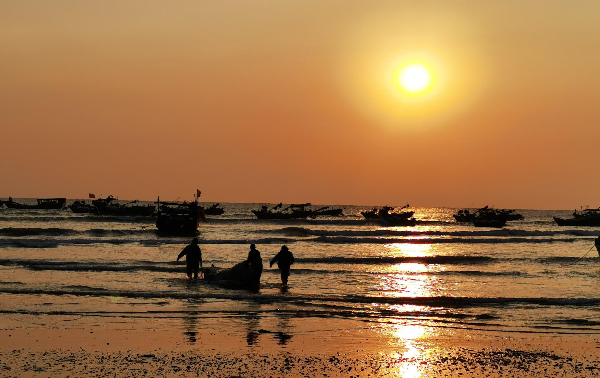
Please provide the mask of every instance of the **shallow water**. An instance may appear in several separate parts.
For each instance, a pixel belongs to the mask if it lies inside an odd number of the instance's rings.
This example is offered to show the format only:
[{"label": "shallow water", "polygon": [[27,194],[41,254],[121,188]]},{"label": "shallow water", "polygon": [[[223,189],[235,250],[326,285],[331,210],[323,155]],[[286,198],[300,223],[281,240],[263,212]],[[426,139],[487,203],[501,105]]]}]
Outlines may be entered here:
[{"label": "shallow water", "polygon": [[[600,228],[560,227],[553,222],[552,216],[569,217],[570,211],[520,211],[526,220],[510,222],[502,229],[490,229],[455,223],[452,216],[456,209],[416,208],[415,218],[422,221],[416,227],[384,227],[365,221],[359,213],[368,207],[344,206],[344,216],[293,221],[256,220],[251,213],[259,204],[223,204],[225,215],[212,217],[201,225],[200,241],[205,266],[229,267],[246,258],[251,242],[261,251],[265,267],[260,288],[257,292],[200,281],[189,282],[184,274],[185,263],[174,260],[191,238],[156,236],[153,218],[109,217],[74,214],[68,211],[44,211],[0,209],[0,311],[6,327],[71,327],[82,319],[97,325],[125,323],[135,325],[136,319],[154,319],[156,329],[180,327],[183,341],[192,342],[190,336],[206,323],[198,319],[223,319],[223,330],[239,327],[251,333],[260,331],[272,319],[278,319],[277,331],[285,335],[284,344],[297,332],[307,332],[300,319],[349,319],[365,322],[391,339],[410,329],[472,329],[511,333],[578,334],[600,334],[600,261],[592,240],[600,234]],[[268,262],[285,243],[295,255],[288,291],[281,289],[278,270],[268,267]],[[312,322],[310,327],[329,327],[328,322]]]}]

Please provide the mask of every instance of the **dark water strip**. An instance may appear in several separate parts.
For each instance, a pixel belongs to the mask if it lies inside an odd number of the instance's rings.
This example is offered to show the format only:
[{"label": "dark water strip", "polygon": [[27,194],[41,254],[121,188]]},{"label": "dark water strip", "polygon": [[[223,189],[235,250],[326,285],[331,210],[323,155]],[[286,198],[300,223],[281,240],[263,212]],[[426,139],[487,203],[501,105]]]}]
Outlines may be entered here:
[{"label": "dark water strip", "polygon": [[[285,238],[264,238],[252,240],[244,239],[226,239],[206,240],[200,239],[199,243],[205,245],[246,245],[251,242],[258,245],[281,244],[290,244],[300,242],[309,242],[329,244],[448,244],[517,244],[566,243],[590,239],[585,237],[575,237],[566,239],[546,238],[428,238],[421,239],[377,238],[319,237],[309,239]],[[148,239],[142,237],[138,239],[129,237],[121,239],[107,238],[90,239],[86,238],[61,239],[55,238],[10,238],[0,239],[0,248],[55,248],[59,246],[78,245],[113,244],[113,245],[134,244],[150,247],[173,244],[184,244],[189,243],[189,237]]]},{"label": "dark water strip", "polygon": [[[483,256],[427,256],[425,257],[335,257],[313,258],[296,258],[294,266],[295,274],[314,274],[318,273],[325,274],[357,273],[352,269],[342,267],[346,265],[381,265],[388,266],[407,263],[443,265],[480,266],[497,264],[507,262],[515,263],[553,265],[551,264],[568,265],[579,263],[589,265],[600,266],[600,258],[589,258],[584,261],[576,257],[522,258],[495,258]],[[162,262],[146,261],[111,262],[45,260],[41,259],[0,259],[0,266],[15,266],[33,270],[78,271],[142,271],[165,272],[179,272],[184,266],[185,262],[166,261]],[[437,272],[424,272],[424,274],[443,275],[472,275],[527,276],[526,272],[518,271],[486,271],[469,269],[471,270],[452,270]],[[337,265],[340,269],[320,269],[314,265]]]},{"label": "dark water strip", "polygon": [[[41,295],[68,295],[79,296],[160,299],[202,300],[211,299],[242,301],[252,301],[264,303],[278,303],[282,302],[299,304],[320,303],[378,304],[423,306],[445,308],[524,306],[559,307],[600,307],[600,298],[553,298],[499,297],[380,297],[352,295],[315,295],[273,294],[263,294],[250,292],[243,290],[233,291],[226,293],[206,292],[202,293],[185,290],[164,292],[156,291],[134,291],[112,290],[79,286],[77,287],[55,288],[0,287],[0,294]],[[208,285],[203,282],[198,282],[197,285]]]},{"label": "dark water strip", "polygon": [[[594,230],[579,230],[573,229],[541,231],[537,230],[505,229],[494,230],[490,229],[465,230],[461,231],[433,231],[388,229],[368,230],[317,230],[301,227],[285,227],[280,229],[268,230],[261,229],[252,232],[259,234],[279,234],[290,237],[307,237],[314,236],[336,240],[347,238],[349,240],[369,239],[377,237],[414,238],[426,236],[436,237],[427,240],[445,237],[450,239],[485,238],[491,237],[500,238],[507,238],[511,237],[528,238],[577,237],[595,237],[600,235],[600,231]],[[0,228],[0,236],[15,237],[40,236],[91,236],[95,237],[110,236],[145,235],[156,235],[156,230],[153,225],[141,224],[134,228],[115,230],[114,229],[94,228],[86,230],[78,230],[67,228],[53,227],[49,228],[31,227],[12,227]]]}]

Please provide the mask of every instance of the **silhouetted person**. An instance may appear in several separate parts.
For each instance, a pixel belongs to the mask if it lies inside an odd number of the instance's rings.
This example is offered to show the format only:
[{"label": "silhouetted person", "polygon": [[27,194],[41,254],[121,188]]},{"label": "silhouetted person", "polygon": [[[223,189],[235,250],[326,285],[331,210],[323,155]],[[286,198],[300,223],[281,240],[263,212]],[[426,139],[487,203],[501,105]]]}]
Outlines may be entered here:
[{"label": "silhouetted person", "polygon": [[294,263],[294,258],[293,254],[289,251],[288,246],[282,246],[280,251],[270,262],[270,266],[277,262],[281,275],[282,284],[287,285],[289,274],[290,276],[290,266]]},{"label": "silhouetted person", "polygon": [[600,236],[595,239],[595,246],[598,252],[600,258]]},{"label": "silhouetted person", "polygon": [[198,238],[194,238],[190,245],[186,246],[177,257],[177,261],[185,255],[186,256],[187,270],[187,275],[191,280],[193,272],[194,279],[198,278],[199,269],[202,265],[202,256],[200,247],[198,245]]},{"label": "silhouetted person", "polygon": [[255,244],[251,244],[249,253],[248,251],[248,256],[246,261],[250,266],[252,270],[252,274],[253,280],[255,284],[259,284],[263,268],[262,259],[259,250],[256,249]]}]

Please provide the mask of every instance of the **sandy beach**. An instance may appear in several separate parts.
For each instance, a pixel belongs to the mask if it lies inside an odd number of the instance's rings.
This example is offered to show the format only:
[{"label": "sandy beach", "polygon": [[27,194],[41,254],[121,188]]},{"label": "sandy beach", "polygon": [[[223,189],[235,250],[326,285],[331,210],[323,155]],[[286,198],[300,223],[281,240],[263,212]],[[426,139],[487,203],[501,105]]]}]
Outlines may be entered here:
[{"label": "sandy beach", "polygon": [[[229,332],[218,326],[220,319],[208,319],[194,332],[186,331],[185,326],[169,328],[170,324],[154,319],[138,319],[115,324],[85,326],[74,319],[74,327],[51,328],[30,326],[17,328],[10,324],[1,324],[0,375],[4,377],[77,377],[86,376],[103,377],[164,376],[193,377],[412,377],[600,377],[600,341],[596,336],[582,335],[511,334],[458,329],[419,329],[401,328],[397,329],[404,337],[391,338],[385,330],[360,321],[331,319],[298,321],[294,334],[278,332],[274,323],[263,322],[264,328],[235,327],[234,323],[227,320]],[[320,323],[318,327],[314,322],[328,322],[328,331]]]}]

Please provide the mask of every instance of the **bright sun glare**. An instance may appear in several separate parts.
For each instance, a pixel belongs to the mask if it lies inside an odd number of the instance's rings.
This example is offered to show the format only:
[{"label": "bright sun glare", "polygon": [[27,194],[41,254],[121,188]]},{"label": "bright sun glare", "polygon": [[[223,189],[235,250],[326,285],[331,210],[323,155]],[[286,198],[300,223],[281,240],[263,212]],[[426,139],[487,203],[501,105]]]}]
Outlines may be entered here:
[{"label": "bright sun glare", "polygon": [[421,92],[425,90],[430,86],[431,82],[431,74],[428,68],[422,64],[418,63],[413,63],[403,68],[400,73],[399,77],[399,81],[401,88],[410,93],[417,93]]}]

